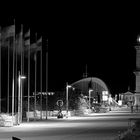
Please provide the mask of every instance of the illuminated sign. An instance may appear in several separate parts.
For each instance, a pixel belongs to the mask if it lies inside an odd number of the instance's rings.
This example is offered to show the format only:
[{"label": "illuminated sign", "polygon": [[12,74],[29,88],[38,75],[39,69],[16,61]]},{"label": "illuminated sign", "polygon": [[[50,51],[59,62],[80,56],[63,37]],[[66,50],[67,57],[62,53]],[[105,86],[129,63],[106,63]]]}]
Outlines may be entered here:
[{"label": "illuminated sign", "polygon": [[108,101],[108,91],[102,91],[102,100],[104,101]]},{"label": "illuminated sign", "polygon": [[56,105],[60,107],[63,106],[63,101],[62,100],[58,100],[56,104],[58,104]]},{"label": "illuminated sign", "polygon": [[[40,94],[45,95],[54,95],[56,93],[52,92],[46,92],[48,93],[44,92],[37,92],[36,95],[42,95]],[[33,94],[34,95],[35,95],[34,91]]]},{"label": "illuminated sign", "polygon": [[123,105],[122,104],[122,100],[119,100],[118,103],[119,106]]}]

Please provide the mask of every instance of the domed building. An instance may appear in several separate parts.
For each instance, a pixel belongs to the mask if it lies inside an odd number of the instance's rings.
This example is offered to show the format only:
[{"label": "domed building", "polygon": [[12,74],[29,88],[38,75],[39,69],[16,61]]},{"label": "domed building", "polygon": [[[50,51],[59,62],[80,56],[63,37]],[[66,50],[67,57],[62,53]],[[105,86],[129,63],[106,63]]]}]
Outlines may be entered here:
[{"label": "domed building", "polygon": [[[108,98],[110,94],[109,90],[107,86],[104,81],[96,77],[86,77],[88,78],[84,78],[71,84],[72,88],[73,86],[75,90],[74,91],[70,90],[69,89],[70,94],[69,101],[69,107],[75,106],[74,105],[74,100],[76,100],[77,104],[77,106],[72,108],[73,109],[80,110],[84,112],[87,109],[93,109],[91,108],[95,105],[93,104],[98,104],[100,105],[108,102]],[[71,97],[74,96],[73,98]],[[76,99],[77,97],[77,101]]]}]

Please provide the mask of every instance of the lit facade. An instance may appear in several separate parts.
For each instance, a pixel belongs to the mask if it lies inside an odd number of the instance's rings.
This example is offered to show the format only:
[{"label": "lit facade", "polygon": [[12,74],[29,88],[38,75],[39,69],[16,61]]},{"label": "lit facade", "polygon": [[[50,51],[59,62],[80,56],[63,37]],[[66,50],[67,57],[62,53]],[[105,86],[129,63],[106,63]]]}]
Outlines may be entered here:
[{"label": "lit facade", "polygon": [[140,46],[138,45],[139,46],[135,46],[136,52],[136,71],[134,73],[136,77],[136,81],[135,94],[135,100],[134,105],[139,105],[140,107]]}]

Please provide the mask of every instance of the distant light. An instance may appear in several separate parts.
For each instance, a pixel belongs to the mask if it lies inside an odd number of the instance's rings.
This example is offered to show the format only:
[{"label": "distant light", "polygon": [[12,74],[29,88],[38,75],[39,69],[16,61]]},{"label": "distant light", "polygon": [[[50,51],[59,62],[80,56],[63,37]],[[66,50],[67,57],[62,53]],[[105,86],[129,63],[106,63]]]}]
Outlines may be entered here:
[{"label": "distant light", "polygon": [[118,103],[119,106],[123,105],[122,104],[122,100],[119,100]]},{"label": "distant light", "polygon": [[140,34],[137,39],[138,43],[140,43]]},{"label": "distant light", "polygon": [[93,90],[94,89],[89,89],[89,92],[92,92]]},{"label": "distant light", "polygon": [[26,76],[20,76],[21,79],[26,79]]},{"label": "distant light", "polygon": [[102,95],[104,96],[108,96],[108,91],[102,91]]},{"label": "distant light", "polygon": [[108,99],[108,91],[102,91],[102,97],[103,101],[107,101]]},{"label": "distant light", "polygon": [[23,75],[19,75],[18,79],[20,80],[25,79],[26,79],[26,76]]},{"label": "distant light", "polygon": [[67,88],[71,88],[72,86],[71,85],[67,85]]}]

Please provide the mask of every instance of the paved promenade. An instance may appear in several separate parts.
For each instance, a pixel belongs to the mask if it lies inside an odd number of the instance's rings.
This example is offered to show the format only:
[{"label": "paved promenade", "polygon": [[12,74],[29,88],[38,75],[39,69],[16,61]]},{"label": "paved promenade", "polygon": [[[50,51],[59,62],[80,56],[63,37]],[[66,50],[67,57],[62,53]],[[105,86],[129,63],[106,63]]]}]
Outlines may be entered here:
[{"label": "paved promenade", "polygon": [[[13,135],[14,136],[18,137],[23,139],[22,140],[34,140],[40,137],[40,140],[48,140],[46,139],[52,140],[55,138],[59,139],[57,140],[61,140],[62,136],[64,140],[64,136],[68,140],[70,139],[69,135],[73,135],[73,140],[74,140],[75,137],[77,140],[85,137],[87,140],[91,140],[96,137],[98,139],[100,135],[100,140],[105,140],[106,137],[109,140],[114,140],[116,139],[118,135],[118,131],[122,132],[128,128],[128,120],[134,118],[132,119],[136,119],[140,118],[140,112],[133,112],[132,114],[129,108],[119,108],[106,113],[94,113],[87,115],[83,117],[67,117],[69,118],[64,117],[63,119],[59,119],[56,117],[48,117],[48,119],[47,120],[37,121],[24,122],[17,126],[11,127],[0,127],[0,140],[11,140]],[[103,134],[107,136],[103,138]],[[79,132],[84,132],[82,133]]]}]

